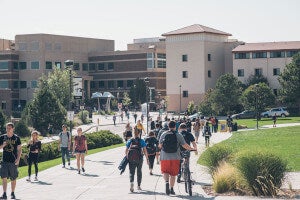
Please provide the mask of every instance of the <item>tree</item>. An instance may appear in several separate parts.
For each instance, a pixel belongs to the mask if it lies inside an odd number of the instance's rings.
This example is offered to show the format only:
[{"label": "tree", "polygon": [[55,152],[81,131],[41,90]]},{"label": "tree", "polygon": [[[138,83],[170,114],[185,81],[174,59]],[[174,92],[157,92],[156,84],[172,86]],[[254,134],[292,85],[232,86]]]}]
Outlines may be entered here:
[{"label": "tree", "polygon": [[18,122],[17,122],[15,126],[15,130],[14,128],[16,134],[19,136],[24,137],[29,137],[30,135],[30,131],[27,126],[25,122],[22,120]]},{"label": "tree", "polygon": [[[260,84],[250,86],[243,92],[241,100],[244,107],[247,110],[257,111],[259,113],[263,112],[265,109],[266,108],[271,106],[274,105],[275,101],[275,96],[272,91],[270,87],[264,83],[258,83]],[[257,99],[257,109],[256,106],[256,97]]]},{"label": "tree", "polygon": [[7,118],[2,110],[0,108],[0,134],[4,134],[6,130],[5,124],[7,119]]},{"label": "tree", "polygon": [[132,103],[128,93],[126,92],[124,92],[123,97],[123,98],[122,102],[124,106],[128,106]]},{"label": "tree", "polygon": [[213,89],[210,89],[206,91],[203,101],[199,104],[199,110],[201,113],[202,114],[208,116],[212,115],[213,112],[211,102],[211,95],[213,91]]},{"label": "tree", "polygon": [[284,70],[279,76],[278,80],[281,85],[282,89],[280,91],[280,95],[283,102],[290,105],[296,104],[300,110],[300,52],[293,57],[293,58],[291,63],[287,65],[286,66]]},{"label": "tree", "polygon": [[211,103],[213,111],[217,114],[227,114],[238,111],[241,109],[240,97],[242,92],[242,83],[232,74],[227,74],[220,76],[218,80],[217,81],[216,86],[211,95]]},{"label": "tree", "polygon": [[134,83],[134,84],[130,89],[129,96],[133,103],[134,107],[137,107],[142,103],[146,102],[146,85],[143,79],[141,79],[137,78]]},{"label": "tree", "polygon": [[194,114],[195,106],[194,101],[190,101],[187,107],[188,115]]},{"label": "tree", "polygon": [[261,83],[266,83],[264,84],[269,85],[267,78],[260,74],[261,75],[250,75],[246,82],[247,82],[246,85],[246,87],[250,87],[249,86]]}]

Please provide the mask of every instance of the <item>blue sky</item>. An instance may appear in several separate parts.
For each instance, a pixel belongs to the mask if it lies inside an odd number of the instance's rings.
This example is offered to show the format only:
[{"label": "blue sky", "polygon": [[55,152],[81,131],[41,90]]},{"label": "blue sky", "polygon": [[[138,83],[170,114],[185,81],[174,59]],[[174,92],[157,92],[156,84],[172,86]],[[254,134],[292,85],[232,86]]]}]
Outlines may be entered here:
[{"label": "blue sky", "polygon": [[300,14],[299,10],[300,6],[300,0],[253,0],[249,1],[239,0],[152,0],[150,1],[140,0],[49,0],[0,0],[0,38],[13,39],[16,34],[42,33],[109,39],[115,40],[115,50],[125,50],[128,43],[132,43],[134,38],[156,37],[161,36],[161,34],[194,24],[200,24],[233,34],[231,38],[235,38],[247,42],[292,41],[300,41],[300,28],[299,24]]}]

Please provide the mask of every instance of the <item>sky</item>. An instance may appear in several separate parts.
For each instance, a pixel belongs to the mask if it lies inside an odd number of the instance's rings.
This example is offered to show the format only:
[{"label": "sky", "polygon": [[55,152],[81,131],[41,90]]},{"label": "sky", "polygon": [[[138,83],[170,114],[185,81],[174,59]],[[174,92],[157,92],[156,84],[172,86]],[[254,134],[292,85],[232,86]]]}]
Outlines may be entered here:
[{"label": "sky", "polygon": [[300,0],[253,0],[249,1],[241,0],[142,0],[0,0],[0,38],[9,39],[14,40],[15,35],[22,34],[43,33],[85,37],[115,40],[115,50],[126,50],[127,44],[138,38],[159,37],[164,33],[195,24],[199,24],[220,30],[232,34],[231,38],[246,42],[300,41],[300,14],[299,10],[300,6]]}]

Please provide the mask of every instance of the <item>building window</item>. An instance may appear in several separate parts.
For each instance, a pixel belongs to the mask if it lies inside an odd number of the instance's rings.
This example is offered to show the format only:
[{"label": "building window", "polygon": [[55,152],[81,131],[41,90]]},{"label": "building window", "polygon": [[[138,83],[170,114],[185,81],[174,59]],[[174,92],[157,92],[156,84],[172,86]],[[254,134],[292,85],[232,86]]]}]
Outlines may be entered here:
[{"label": "building window", "polygon": [[105,82],[103,81],[99,81],[99,88],[105,88]]},{"label": "building window", "polygon": [[27,69],[27,63],[25,62],[19,62],[19,68],[20,70],[24,70]]},{"label": "building window", "polygon": [[94,81],[90,81],[90,88],[92,89],[96,88],[96,82]]},{"label": "building window", "polygon": [[154,59],[154,53],[147,53],[147,68],[154,68],[155,66],[155,65],[154,62],[155,64]]},{"label": "building window", "polygon": [[208,61],[211,61],[211,54],[208,54]]},{"label": "building window", "polygon": [[108,80],[108,88],[111,88],[109,89],[114,88],[114,81],[110,80],[109,82]]},{"label": "building window", "polygon": [[184,55],[182,55],[182,62],[187,62],[188,60],[188,55],[186,54]]},{"label": "building window", "polygon": [[74,63],[73,68],[73,70],[77,70],[76,71],[80,70],[80,66],[79,63]]},{"label": "building window", "polygon": [[95,71],[96,69],[96,64],[94,63],[89,63],[89,71]]},{"label": "building window", "polygon": [[88,63],[82,63],[82,71],[88,71]]},{"label": "building window", "polygon": [[45,43],[45,50],[50,51],[52,50],[52,44],[50,43]]},{"label": "building window", "polygon": [[280,73],[280,68],[273,68],[273,76],[278,76]]},{"label": "building window", "polygon": [[262,69],[260,68],[256,68],[255,71],[255,76],[259,76],[262,75]]},{"label": "building window", "polygon": [[61,62],[55,62],[55,65],[57,69],[61,69]]},{"label": "building window", "polygon": [[260,58],[267,58],[267,52],[254,52],[253,51],[252,56],[253,59]]},{"label": "building window", "polygon": [[35,61],[31,62],[31,69],[39,69],[39,62],[38,61]]},{"label": "building window", "polygon": [[0,80],[0,88],[3,89],[7,89],[9,85],[8,82],[8,80]]},{"label": "building window", "polygon": [[1,109],[4,110],[6,110],[6,101],[2,101],[1,105]]},{"label": "building window", "polygon": [[211,78],[211,70],[208,70],[208,77]]},{"label": "building window", "polygon": [[188,96],[188,91],[186,90],[185,89],[182,93],[182,97],[187,98]]},{"label": "building window", "polygon": [[105,69],[105,64],[103,63],[98,63],[98,71],[104,71]]},{"label": "building window", "polygon": [[250,53],[235,53],[234,56],[235,54],[235,59],[249,59],[250,57]]},{"label": "building window", "polygon": [[38,51],[39,49],[39,42],[32,42],[31,45],[31,50],[34,51]]},{"label": "building window", "polygon": [[19,63],[17,62],[13,62],[13,69],[18,70],[19,68]]},{"label": "building window", "polygon": [[131,88],[134,84],[134,81],[132,80],[127,80],[127,88]]},{"label": "building window", "polygon": [[186,71],[182,71],[182,78],[188,78],[188,72]]},{"label": "building window", "polygon": [[19,49],[19,51],[26,51],[27,49],[27,43],[18,43]]},{"label": "building window", "polygon": [[27,88],[27,82],[25,81],[20,81],[20,88],[22,89]]},{"label": "building window", "polygon": [[160,68],[166,68],[166,61],[164,60],[158,60],[157,63],[157,67]]},{"label": "building window", "polygon": [[119,87],[122,88],[124,87],[124,81],[123,80],[119,80],[118,79],[117,84],[118,89]]},{"label": "building window", "polygon": [[106,70],[110,71],[113,71],[114,69],[114,63],[110,62],[108,64],[108,69]]},{"label": "building window", "polygon": [[19,81],[13,81],[13,89],[19,89]]},{"label": "building window", "polygon": [[8,70],[8,62],[0,62],[0,70]]},{"label": "building window", "polygon": [[46,69],[47,69],[51,70],[52,68],[52,62],[50,61],[46,61]]},{"label": "building window", "polygon": [[238,69],[238,77],[244,77],[244,69]]},{"label": "building window", "polygon": [[55,43],[54,48],[55,51],[61,51],[61,47],[62,48],[60,43]]},{"label": "building window", "polygon": [[285,57],[285,52],[283,51],[271,51],[270,54],[270,58],[281,58]]},{"label": "building window", "polygon": [[36,80],[32,80],[34,81],[31,81],[31,88],[37,88],[38,86],[38,82]]},{"label": "building window", "polygon": [[158,59],[166,59],[166,54],[158,53],[157,56]]},{"label": "building window", "polygon": [[286,53],[287,57],[292,57],[299,52],[297,51],[287,51]]}]

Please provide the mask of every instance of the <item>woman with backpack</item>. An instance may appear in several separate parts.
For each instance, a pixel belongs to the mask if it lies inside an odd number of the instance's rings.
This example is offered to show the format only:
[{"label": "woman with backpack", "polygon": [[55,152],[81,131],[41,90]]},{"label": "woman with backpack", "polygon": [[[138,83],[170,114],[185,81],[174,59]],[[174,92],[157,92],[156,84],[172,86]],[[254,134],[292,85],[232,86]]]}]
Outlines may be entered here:
[{"label": "woman with backpack", "polygon": [[138,130],[137,127],[134,127],[134,137],[129,140],[128,141],[126,145],[125,156],[126,154],[129,163],[130,179],[130,191],[134,193],[134,179],[135,171],[137,171],[137,185],[138,183],[137,189],[141,191],[141,187],[140,187],[142,179],[142,173],[143,157],[143,153],[147,159],[147,164],[149,164],[148,155],[146,148],[146,144],[144,140],[140,138],[140,135]]},{"label": "woman with backpack", "polygon": [[125,127],[124,135],[123,136],[126,143],[132,136],[132,127],[129,122],[128,122]]},{"label": "woman with backpack", "polygon": [[148,153],[149,165],[150,175],[153,175],[152,171],[153,169],[154,161],[155,159],[158,146],[158,141],[155,136],[155,132],[154,131],[150,131],[149,135],[150,136],[145,139],[145,140],[147,152]]},{"label": "woman with backpack", "polygon": [[31,180],[31,168],[32,164],[34,164],[35,170],[35,177],[34,181],[38,181],[38,157],[39,153],[41,150],[41,141],[38,140],[38,135],[39,135],[38,131],[32,131],[31,135],[31,139],[28,143],[27,148],[29,148],[28,160],[28,178],[26,179],[29,183]]}]

